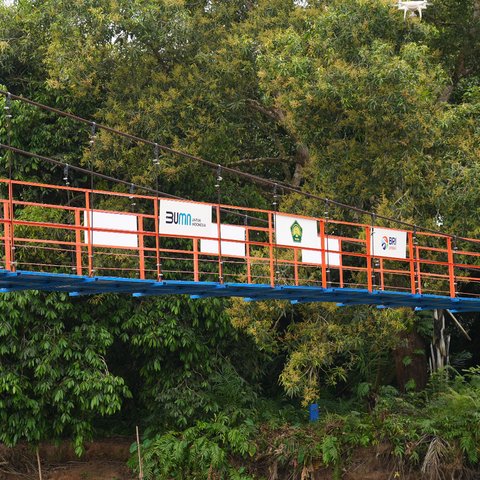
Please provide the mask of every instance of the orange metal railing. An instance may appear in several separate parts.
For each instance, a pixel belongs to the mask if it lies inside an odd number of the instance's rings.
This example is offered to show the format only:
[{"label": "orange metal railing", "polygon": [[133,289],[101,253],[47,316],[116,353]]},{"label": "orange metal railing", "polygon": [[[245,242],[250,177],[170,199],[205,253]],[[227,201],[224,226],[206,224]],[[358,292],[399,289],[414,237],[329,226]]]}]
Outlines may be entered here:
[{"label": "orange metal railing", "polygon": [[[159,225],[159,197],[0,179],[0,267],[9,270],[29,270],[93,276],[115,276],[144,279],[166,279],[280,285],[309,285],[322,287],[359,288],[417,293],[430,293],[449,296],[475,296],[470,286],[480,282],[480,241],[473,239],[456,239],[451,236],[419,231],[407,231],[407,258],[389,258],[371,250],[372,225],[329,219],[317,218],[319,246],[307,248],[318,253],[321,261],[310,263],[303,260],[302,247],[278,244],[275,229],[275,211],[224,205],[212,205],[217,228],[217,253],[206,253],[201,246],[206,237],[163,233]],[[228,243],[245,245],[245,255],[233,255],[222,250],[221,227],[224,223],[245,227],[245,240],[228,239]],[[102,232],[136,237],[136,246],[118,246],[93,242],[94,235]],[[92,212],[120,215],[118,226],[99,228],[91,224]],[[133,231],[125,228],[123,220],[136,218],[137,229]],[[338,247],[333,248],[329,245],[333,240]],[[313,218],[294,215],[298,218]]]}]

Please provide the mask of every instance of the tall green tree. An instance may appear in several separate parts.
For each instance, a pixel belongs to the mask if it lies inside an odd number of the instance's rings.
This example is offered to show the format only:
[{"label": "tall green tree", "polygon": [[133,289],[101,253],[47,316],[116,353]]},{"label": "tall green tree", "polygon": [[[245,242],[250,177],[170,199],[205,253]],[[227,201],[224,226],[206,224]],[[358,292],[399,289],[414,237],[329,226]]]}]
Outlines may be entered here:
[{"label": "tall green tree", "polygon": [[[119,411],[123,400],[131,395],[123,379],[111,372],[104,357],[114,340],[111,329],[107,322],[98,320],[105,314],[100,304],[94,301],[82,305],[74,304],[63,294],[47,294],[36,292],[2,294],[0,301],[0,414],[1,429],[0,440],[10,447],[21,441],[37,444],[41,441],[68,437],[73,439],[76,452],[80,454],[85,441],[91,439],[93,432],[93,421],[99,416],[109,416]],[[98,317],[87,313],[88,307],[97,310]]]}]

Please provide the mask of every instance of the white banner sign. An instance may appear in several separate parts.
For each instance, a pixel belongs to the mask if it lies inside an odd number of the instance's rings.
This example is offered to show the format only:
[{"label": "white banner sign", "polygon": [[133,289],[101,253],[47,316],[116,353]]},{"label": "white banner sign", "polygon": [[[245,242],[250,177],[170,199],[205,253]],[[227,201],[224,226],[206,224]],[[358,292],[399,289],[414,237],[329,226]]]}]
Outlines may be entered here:
[{"label": "white banner sign", "polygon": [[185,236],[211,237],[212,209],[211,205],[162,199],[160,201],[159,224],[159,229],[161,234],[169,234]]},{"label": "white banner sign", "polygon": [[407,258],[407,232],[404,231],[375,227],[372,229],[371,240],[371,248],[370,255],[378,257],[385,257],[403,259]]},{"label": "white banner sign", "polygon": [[[137,221],[137,217],[133,215],[92,211],[90,213],[90,221],[88,224],[88,213],[84,210],[84,226],[89,226],[96,229],[118,230],[138,232]],[[117,247],[134,248],[138,248],[138,235],[134,234],[98,231],[84,231],[84,242],[89,244],[91,239],[93,245],[99,245]]]},{"label": "white banner sign", "polygon": [[[340,244],[339,240],[334,238],[326,237],[325,240],[325,245],[326,249],[325,254],[325,264],[329,266],[336,267],[341,267],[341,254],[339,253],[340,249]],[[322,265],[322,251],[317,251],[302,249],[302,263],[314,264],[317,265]],[[319,239],[319,244],[321,244],[320,237]]]},{"label": "white banner sign", "polygon": [[307,247],[320,248],[320,241],[317,228],[317,221],[313,219],[307,219],[287,215],[275,214],[275,225],[276,243],[281,245],[301,247]]},{"label": "white banner sign", "polygon": [[[244,227],[231,225],[221,225],[221,254],[224,256],[233,256],[246,257],[246,246],[245,242],[246,238],[246,230]],[[200,242],[200,250],[202,253],[219,254],[219,244],[218,239],[213,240],[201,239]],[[218,228],[217,224],[212,224],[211,237],[218,237]],[[240,242],[225,241],[227,240],[237,240]]]}]

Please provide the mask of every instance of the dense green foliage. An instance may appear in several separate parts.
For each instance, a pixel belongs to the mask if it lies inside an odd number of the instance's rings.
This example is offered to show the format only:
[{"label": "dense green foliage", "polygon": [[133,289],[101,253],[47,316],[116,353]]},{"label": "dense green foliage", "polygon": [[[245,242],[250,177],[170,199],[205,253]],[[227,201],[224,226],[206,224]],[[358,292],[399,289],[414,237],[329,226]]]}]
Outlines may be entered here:
[{"label": "dense green foliage", "polygon": [[[0,2],[0,83],[7,90],[190,153],[269,178],[290,183],[317,194],[433,228],[440,214],[446,230],[474,237],[480,233],[480,124],[480,0],[436,0],[426,11],[424,21],[403,18],[389,0],[191,0],[19,0],[9,7]],[[431,317],[421,317],[410,311],[373,311],[369,308],[340,309],[326,305],[248,304],[216,300],[195,302],[179,298],[143,299],[109,296],[73,300],[58,294],[19,293],[0,298],[0,441],[12,445],[23,439],[34,444],[44,439],[73,438],[78,451],[97,429],[131,431],[136,423],[146,432],[146,471],[154,478],[250,478],[254,473],[237,462],[244,457],[247,467],[262,450],[278,468],[291,468],[307,479],[319,461],[339,468],[339,460],[350,448],[388,441],[400,461],[419,465],[434,457],[445,466],[458,455],[472,468],[478,461],[478,375],[476,371],[445,384],[437,381],[424,393],[401,397],[391,389],[396,383],[393,356],[404,370],[416,359],[426,361],[423,347],[403,354],[408,337],[421,334],[429,342]],[[16,146],[78,165],[91,164],[101,172],[153,187],[156,181],[151,149],[101,131],[91,149],[88,127],[13,101],[11,127],[1,114],[0,137]],[[165,154],[160,157],[160,190],[204,202],[216,199],[215,173],[197,163]],[[374,413],[333,413],[316,428],[281,424],[260,426],[287,413],[277,405],[287,400],[294,409],[320,398],[323,402],[365,395]],[[59,183],[64,172],[34,160],[0,152],[1,177],[12,164],[16,178]],[[222,184],[222,202],[269,208],[272,192],[228,176]],[[296,195],[282,195],[279,209],[323,216],[325,205]],[[457,353],[469,348],[478,363],[479,344],[466,345],[451,331]],[[352,221],[352,213],[332,209],[328,214]],[[86,186],[88,179],[76,174],[73,185]],[[473,330],[478,329],[471,316],[463,318]],[[43,192],[54,203],[59,192]],[[26,209],[24,214],[37,219],[36,209]],[[424,472],[435,479],[427,461]]]},{"label": "dense green foliage", "polygon": [[110,373],[103,356],[114,341],[110,328],[78,309],[62,295],[45,295],[35,292],[21,295],[11,294],[2,296],[0,304],[1,365],[0,376],[0,415],[2,426],[0,440],[10,446],[23,439],[36,444],[42,439],[59,437],[67,435],[74,439],[77,452],[82,452],[83,444],[92,434],[92,420],[99,415],[111,415],[120,409],[122,398],[130,395],[123,379]]}]

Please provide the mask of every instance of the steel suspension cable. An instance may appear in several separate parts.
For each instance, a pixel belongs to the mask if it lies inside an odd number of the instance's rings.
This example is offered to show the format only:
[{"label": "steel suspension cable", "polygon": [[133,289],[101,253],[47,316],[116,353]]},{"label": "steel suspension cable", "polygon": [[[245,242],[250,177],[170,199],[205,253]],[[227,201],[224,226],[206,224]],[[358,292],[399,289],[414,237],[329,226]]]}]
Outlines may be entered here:
[{"label": "steel suspension cable", "polygon": [[[248,179],[258,184],[265,186],[274,187],[275,184],[280,185],[287,191],[299,194],[309,198],[321,201],[327,201],[332,205],[336,206],[345,210],[355,212],[364,215],[370,216],[373,212],[350,205],[341,202],[304,191],[299,188],[285,182],[269,180],[259,176],[226,166],[222,166],[223,172]],[[214,169],[218,169],[218,163],[207,160],[201,157],[177,150],[167,146],[158,144],[153,141],[134,135],[122,131],[105,125],[96,123],[98,129],[103,130],[136,142],[153,146],[158,145],[159,149],[174,155],[202,163]],[[11,98],[73,120],[84,123],[92,126],[95,122],[59,109],[52,107],[46,105],[21,96],[15,95],[0,89],[0,95],[6,96],[10,95]],[[412,229],[418,227],[414,224],[376,213],[376,218],[401,225]],[[422,231],[454,238],[456,235],[443,232],[430,228],[422,227]],[[471,241],[473,240],[462,237],[457,237],[463,240]],[[172,199],[177,197],[171,195]]]},{"label": "steel suspension cable", "polygon": [[[176,199],[184,199],[183,197],[177,196],[156,190],[152,188],[113,177],[93,171],[93,175],[97,178],[124,185],[130,188],[132,185],[137,189],[154,194],[160,194],[163,196]],[[31,158],[43,161],[59,166],[65,167],[68,164],[56,159],[31,152],[20,149],[6,144],[0,143],[0,148],[9,151]],[[90,174],[91,170],[69,164],[69,168],[83,174],[88,175]]]},{"label": "steel suspension cable", "polygon": [[[93,174],[96,178],[123,185],[131,189],[133,185],[135,189],[144,191],[158,197],[160,196],[174,199],[192,201],[184,197],[167,193],[153,188],[123,180],[93,171]],[[0,148],[24,156],[47,162],[57,166],[65,167],[67,163],[56,159],[31,152],[11,146],[6,144],[0,143]],[[68,164],[70,169],[89,176],[92,170]],[[229,213],[243,218],[246,215],[233,211],[229,211]],[[262,222],[266,222],[263,219],[246,214],[250,218]],[[157,178],[156,184],[158,188],[158,176]]]}]

